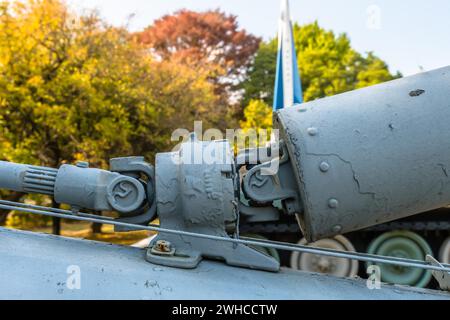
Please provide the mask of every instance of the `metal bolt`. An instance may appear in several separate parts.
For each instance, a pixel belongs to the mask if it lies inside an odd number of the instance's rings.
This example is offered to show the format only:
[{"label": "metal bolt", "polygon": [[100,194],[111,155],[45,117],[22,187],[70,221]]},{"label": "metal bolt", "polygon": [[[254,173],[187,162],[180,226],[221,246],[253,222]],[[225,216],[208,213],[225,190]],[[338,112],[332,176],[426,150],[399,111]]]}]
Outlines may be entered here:
[{"label": "metal bolt", "polygon": [[340,233],[342,230],[342,226],[338,225],[335,225],[332,229],[334,233]]},{"label": "metal bolt", "polygon": [[172,246],[170,242],[163,240],[158,240],[155,245],[155,250],[166,253],[171,251],[172,250]]},{"label": "metal bolt", "polygon": [[331,270],[332,264],[331,259],[330,259],[327,257],[321,257],[318,262],[317,264],[317,268],[318,268],[320,272],[325,273],[329,272]]},{"label": "metal bolt", "polygon": [[322,162],[319,167],[321,168],[319,169],[323,172],[327,172],[330,168],[330,165],[326,162]]},{"label": "metal bolt", "polygon": [[197,134],[194,132],[193,132],[189,134],[189,141],[194,142],[198,140]]},{"label": "metal bolt", "polygon": [[76,164],[77,167],[82,168],[89,168],[89,162],[82,161],[78,161]]},{"label": "metal bolt", "polygon": [[307,131],[310,136],[314,136],[318,134],[318,129],[314,127],[310,127],[312,128],[308,128]]},{"label": "metal bolt", "polygon": [[338,200],[334,199],[330,199],[328,203],[328,205],[329,207],[334,209],[338,207],[339,205],[339,204]]}]

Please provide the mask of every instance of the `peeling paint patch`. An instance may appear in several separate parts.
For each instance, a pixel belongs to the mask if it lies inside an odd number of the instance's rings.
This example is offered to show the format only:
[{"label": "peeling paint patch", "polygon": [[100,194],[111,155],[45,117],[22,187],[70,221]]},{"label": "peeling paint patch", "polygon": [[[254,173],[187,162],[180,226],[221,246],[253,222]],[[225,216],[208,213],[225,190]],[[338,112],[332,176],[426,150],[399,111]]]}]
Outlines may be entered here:
[{"label": "peeling paint patch", "polygon": [[418,89],[416,90],[414,90],[409,93],[410,96],[412,97],[416,97],[421,95],[426,92],[424,91],[426,90]]}]

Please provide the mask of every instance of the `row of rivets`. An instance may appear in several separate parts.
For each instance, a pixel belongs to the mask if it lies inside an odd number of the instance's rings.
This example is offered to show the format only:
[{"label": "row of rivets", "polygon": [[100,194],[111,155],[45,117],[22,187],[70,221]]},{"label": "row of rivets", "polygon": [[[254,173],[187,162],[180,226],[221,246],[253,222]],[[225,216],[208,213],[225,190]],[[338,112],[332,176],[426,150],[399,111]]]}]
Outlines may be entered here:
[{"label": "row of rivets", "polygon": [[[319,167],[320,171],[324,172],[324,173],[329,171],[330,169],[330,163],[324,161],[320,163]],[[328,201],[328,207],[332,209],[336,209],[339,205],[339,201],[333,198]],[[308,134],[311,136],[316,136],[318,133],[318,129],[314,127],[311,127],[307,129]],[[337,234],[341,232],[342,230],[342,226],[340,225],[337,225],[333,226],[332,231]]]}]

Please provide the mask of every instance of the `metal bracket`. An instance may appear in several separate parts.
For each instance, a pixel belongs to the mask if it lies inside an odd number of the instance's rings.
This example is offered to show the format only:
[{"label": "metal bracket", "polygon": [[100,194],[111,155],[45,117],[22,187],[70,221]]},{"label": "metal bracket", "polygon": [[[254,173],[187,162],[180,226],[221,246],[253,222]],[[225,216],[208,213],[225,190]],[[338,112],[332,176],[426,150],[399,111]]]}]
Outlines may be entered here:
[{"label": "metal bracket", "polygon": [[[238,178],[231,148],[228,141],[220,141],[204,142],[193,140],[182,144],[180,150],[176,152],[158,154],[156,160],[156,203],[160,224],[162,228],[230,238],[238,236],[236,226],[239,220],[239,209],[237,197],[239,192],[236,181]],[[146,257],[148,261],[157,264],[182,268],[195,268],[203,257],[219,260],[223,260],[230,265],[273,271],[279,271],[279,261],[244,244],[227,242],[161,232],[151,241]],[[160,254],[161,243],[170,243],[173,254]]]},{"label": "metal bracket", "polygon": [[[432,270],[432,274],[434,278],[438,281],[439,284],[441,289],[444,290],[450,291],[450,273],[448,272],[442,271]],[[426,259],[426,261],[430,263],[431,265],[444,268],[445,267],[441,265],[441,263],[431,256],[427,254]]]},{"label": "metal bracket", "polygon": [[289,214],[299,213],[302,208],[297,191],[295,178],[292,172],[292,168],[289,160],[289,156],[285,146],[281,143],[281,157],[274,158],[267,162],[255,166],[248,171],[243,180],[242,186],[245,197],[259,204],[272,204],[274,201],[281,200],[285,203],[284,210]]}]

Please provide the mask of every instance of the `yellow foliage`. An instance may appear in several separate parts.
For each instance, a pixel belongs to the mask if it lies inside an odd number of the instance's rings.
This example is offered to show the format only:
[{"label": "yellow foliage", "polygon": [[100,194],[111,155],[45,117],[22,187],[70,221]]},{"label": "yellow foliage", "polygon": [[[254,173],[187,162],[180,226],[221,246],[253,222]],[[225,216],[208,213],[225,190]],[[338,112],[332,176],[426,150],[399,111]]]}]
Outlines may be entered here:
[{"label": "yellow foliage", "polygon": [[213,85],[208,81],[209,73],[199,68],[193,69],[185,64],[153,61],[147,49],[133,40],[127,30],[106,25],[94,12],[79,16],[67,8],[65,2],[57,0],[0,1],[0,137],[0,159],[54,166],[76,160],[87,160],[98,166],[107,166],[109,158],[117,156],[143,155],[151,158],[156,151],[167,149],[172,145],[170,138],[172,131],[179,127],[191,128],[195,118],[204,120],[206,126],[212,126],[224,119],[223,112],[215,109],[216,98]]},{"label": "yellow foliage", "polygon": [[240,123],[242,129],[241,138],[238,139],[237,145],[237,149],[240,149],[248,147],[256,147],[264,145],[270,140],[272,129],[272,108],[263,101],[261,100],[250,100],[249,104],[245,107],[244,112],[245,120]]},{"label": "yellow foliage", "polygon": [[[4,160],[56,167],[79,160],[89,161],[91,165],[107,168],[110,157],[143,155],[152,163],[155,152],[166,150],[176,143],[170,141],[172,131],[178,127],[191,128],[195,119],[202,118],[210,126],[224,117],[214,108],[216,101],[214,88],[203,71],[173,62],[161,62],[153,61],[148,50],[134,41],[127,30],[113,27],[105,23],[93,12],[80,16],[69,10],[63,0],[34,0],[12,1],[0,0],[0,160]],[[13,214],[8,222],[12,225],[26,224],[28,216]],[[0,196],[6,195],[2,190]]]},{"label": "yellow foliage", "polygon": [[244,114],[245,120],[241,122],[241,128],[248,129],[252,128],[256,130],[257,129],[268,129],[272,127],[272,108],[265,103],[264,101],[260,100],[251,100],[248,105],[244,110]]}]

